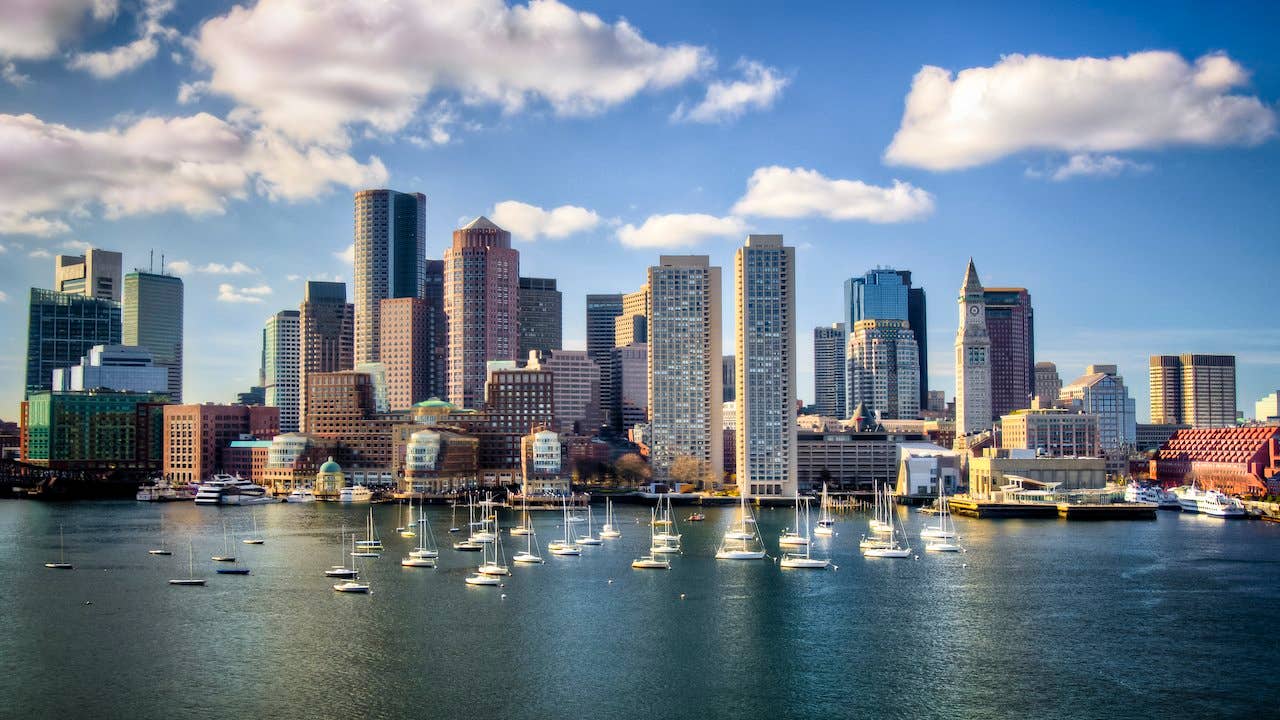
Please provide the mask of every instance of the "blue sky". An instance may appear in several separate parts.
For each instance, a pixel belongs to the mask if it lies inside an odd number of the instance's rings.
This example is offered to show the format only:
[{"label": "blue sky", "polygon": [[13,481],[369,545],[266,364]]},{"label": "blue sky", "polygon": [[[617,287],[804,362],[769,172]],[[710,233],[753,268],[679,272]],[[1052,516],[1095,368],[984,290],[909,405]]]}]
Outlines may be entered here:
[{"label": "blue sky", "polygon": [[[1272,283],[1280,260],[1280,144],[1275,140],[1280,56],[1269,33],[1279,14],[1274,4],[1166,4],[1136,9],[1108,3],[859,6],[852,3],[548,3],[508,6],[497,0],[444,3],[311,3],[271,0],[247,5],[131,0],[69,0],[54,11],[0,5],[0,329],[16,340],[0,352],[0,417],[15,417],[24,367],[27,287],[52,283],[52,255],[86,244],[126,252],[126,266],[145,265],[150,248],[179,263],[187,285],[187,398],[227,402],[256,380],[260,323],[275,310],[298,305],[304,277],[350,279],[351,192],[363,186],[384,186],[428,195],[428,255],[440,258],[455,226],[476,214],[498,215],[515,233],[524,275],[556,277],[565,296],[565,344],[583,345],[585,293],[635,290],[660,253],[706,253],[727,270],[745,232],[782,232],[798,249],[799,389],[812,399],[812,327],[841,319],[842,280],[880,264],[910,269],[929,297],[930,386],[953,392],[954,297],[970,254],[986,284],[1028,287],[1036,310],[1036,359],[1056,361],[1066,382],[1090,363],[1118,363],[1146,418],[1148,354],[1225,351],[1239,355],[1239,406],[1249,414],[1254,400],[1280,386],[1280,338]],[[730,347],[732,272],[726,271],[726,348]]]}]

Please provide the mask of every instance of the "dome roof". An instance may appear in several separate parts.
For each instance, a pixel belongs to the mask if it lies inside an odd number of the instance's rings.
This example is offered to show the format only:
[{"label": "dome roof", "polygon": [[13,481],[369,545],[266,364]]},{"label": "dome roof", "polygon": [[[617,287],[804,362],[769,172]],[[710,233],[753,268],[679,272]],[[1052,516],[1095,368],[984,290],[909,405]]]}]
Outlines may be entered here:
[{"label": "dome roof", "polygon": [[427,400],[419,402],[413,406],[416,412],[420,413],[443,414],[454,412],[455,406],[448,402],[434,397]]},{"label": "dome roof", "polygon": [[326,462],[320,467],[319,472],[329,474],[341,472],[341,468],[338,463],[335,462],[331,455]]}]

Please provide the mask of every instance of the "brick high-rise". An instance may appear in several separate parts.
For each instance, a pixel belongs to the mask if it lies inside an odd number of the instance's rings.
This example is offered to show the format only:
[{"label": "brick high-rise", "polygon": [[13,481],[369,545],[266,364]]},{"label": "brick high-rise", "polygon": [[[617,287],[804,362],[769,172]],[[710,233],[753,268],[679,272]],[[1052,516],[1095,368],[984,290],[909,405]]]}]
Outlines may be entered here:
[{"label": "brick high-rise", "polygon": [[479,217],[454,232],[452,245],[445,253],[445,313],[448,319],[448,363],[447,376],[449,400],[457,406],[476,409],[483,402],[487,368],[486,363],[491,360],[516,360],[519,346],[518,296],[519,252],[511,247],[511,234],[484,217]]},{"label": "brick high-rise", "polygon": [[991,345],[991,401],[993,417],[998,418],[1017,410],[1028,408],[1035,393],[1034,350],[1034,319],[1030,296],[1026,288],[985,288],[985,318]]},{"label": "brick high-rise", "polygon": [[353,342],[354,306],[346,302],[346,285],[340,282],[307,281],[299,314],[299,421],[302,429],[307,430],[307,400],[308,376],[314,373],[333,372],[349,370],[353,367]]}]

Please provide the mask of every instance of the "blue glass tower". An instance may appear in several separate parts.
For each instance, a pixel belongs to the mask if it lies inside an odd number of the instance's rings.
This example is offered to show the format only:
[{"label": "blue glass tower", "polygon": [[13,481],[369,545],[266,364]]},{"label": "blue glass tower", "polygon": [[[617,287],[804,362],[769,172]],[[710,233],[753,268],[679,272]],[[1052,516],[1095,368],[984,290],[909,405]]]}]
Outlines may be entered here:
[{"label": "blue glass tower", "polygon": [[888,268],[877,268],[866,272],[863,276],[851,278],[845,281],[844,288],[845,299],[844,314],[846,333],[852,333],[856,322],[866,319],[889,320],[905,320],[915,333],[919,354],[920,384],[920,407],[927,407],[928,388],[926,300],[924,288],[912,288],[911,271]]}]

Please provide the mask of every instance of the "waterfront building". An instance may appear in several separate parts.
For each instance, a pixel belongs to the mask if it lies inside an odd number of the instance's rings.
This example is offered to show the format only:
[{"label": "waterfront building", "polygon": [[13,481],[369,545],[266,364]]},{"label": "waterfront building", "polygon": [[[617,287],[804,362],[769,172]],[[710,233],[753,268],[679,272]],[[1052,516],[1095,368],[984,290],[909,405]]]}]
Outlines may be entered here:
[{"label": "waterfront building", "polygon": [[1172,423],[1189,425],[1195,428],[1232,426],[1236,424],[1236,357],[1231,355],[1183,354],[1179,355],[1154,355],[1150,357],[1149,377],[1151,422],[1158,424]]},{"label": "waterfront building", "polygon": [[347,302],[346,285],[340,282],[307,281],[299,313],[299,424],[301,429],[307,430],[307,398],[308,378],[313,373],[338,372],[352,369],[354,361],[354,305]]},{"label": "waterfront building", "polygon": [[519,339],[518,358],[529,357],[530,352],[548,353],[562,348],[562,294],[557,288],[557,281],[553,278],[518,277],[518,317]]},{"label": "waterfront building", "polygon": [[1098,438],[1101,451],[1109,454],[1125,452],[1134,448],[1136,441],[1136,401],[1130,397],[1123,379],[1118,373],[1117,365],[1110,364],[1088,365],[1084,375],[1060,389],[1059,402],[1070,403],[1074,409],[1098,416]]},{"label": "waterfront building", "polygon": [[151,352],[146,348],[117,345],[95,345],[80,361],[79,365],[53,370],[52,389],[56,391],[78,391],[102,389],[140,393],[168,394],[168,371],[153,365]]},{"label": "waterfront building", "polygon": [[252,481],[267,488],[269,492],[272,490],[266,476],[266,471],[270,450],[273,440],[243,439],[231,441],[222,452],[222,464],[225,473]]},{"label": "waterfront building", "polygon": [[844,430],[800,431],[797,435],[797,476],[798,490],[802,493],[813,494],[821,492],[824,482],[832,492],[870,492],[877,488],[896,482],[899,446],[907,442],[925,442],[925,436],[916,432],[892,432],[874,423],[864,422],[861,427]]},{"label": "waterfront building", "polygon": [[1101,456],[1099,416],[1093,413],[1075,412],[1059,408],[1034,407],[1009,413],[1001,418],[1000,447],[1006,449],[1020,449],[1031,450],[1039,456],[1052,457]]},{"label": "waterfront building", "polygon": [[481,467],[487,470],[512,470],[520,467],[520,439],[537,427],[552,427],[557,416],[554,372],[547,368],[516,368],[513,363],[494,363],[485,385],[485,429],[489,442],[481,441]]},{"label": "waterfront building", "polygon": [[993,420],[991,350],[991,340],[986,326],[985,293],[972,258],[970,258],[958,298],[959,314],[959,326],[955,343],[955,376],[956,380],[955,417],[956,438],[959,443],[969,435],[990,429]]},{"label": "waterfront building", "polygon": [[265,324],[263,339],[263,379],[265,390],[264,404],[279,408],[280,414],[280,430],[284,433],[298,432],[300,425],[300,310],[282,310],[270,317]]},{"label": "waterfront building", "polygon": [[1170,424],[1136,423],[1136,450],[1144,453],[1156,451],[1163,445],[1179,430],[1191,428],[1187,424]]},{"label": "waterfront building", "polygon": [[122,320],[122,345],[146,347],[151,351],[155,366],[165,368],[168,373],[168,396],[174,403],[182,403],[183,393],[184,341],[184,284],[182,279],[173,275],[134,270],[124,277]]},{"label": "waterfront building", "polygon": [[845,347],[847,335],[845,325],[841,323],[834,323],[828,326],[821,326],[814,328],[814,357],[815,405],[817,414],[830,417],[846,417],[846,374]]},{"label": "waterfront building", "polygon": [[222,452],[233,442],[247,436],[262,439],[271,438],[279,433],[279,408],[262,406],[222,405],[209,404],[167,405],[163,406],[163,475],[169,480],[181,483],[200,482],[223,470]]},{"label": "waterfront building", "polygon": [[320,467],[314,477],[313,492],[319,498],[335,499],[339,497],[343,488],[348,486],[345,475],[340,465],[330,456]]},{"label": "waterfront building", "polygon": [[1034,352],[1034,318],[1030,295],[1025,288],[1008,287],[984,289],[984,309],[987,332],[990,340],[990,361],[992,417],[999,417],[1018,409],[1029,408],[1035,391]]},{"label": "waterfront building", "polygon": [[626,431],[638,423],[646,423],[648,415],[648,349],[646,343],[631,343],[625,346],[612,348],[611,355],[614,406],[613,417],[617,418],[621,430]]},{"label": "waterfront building", "polygon": [[594,435],[599,431],[603,420],[600,410],[600,369],[585,351],[556,349],[546,354],[530,352],[527,367],[533,370],[547,370],[552,374],[555,413],[552,428],[562,435]]},{"label": "waterfront building", "polygon": [[1269,393],[1255,403],[1255,411],[1254,416],[1256,421],[1263,422],[1267,422],[1280,421],[1280,390]]},{"label": "waterfront building", "polygon": [[914,334],[905,320],[881,319],[867,319],[858,321],[848,339],[846,377],[846,403],[862,404],[880,419],[917,419],[920,413],[918,351]]},{"label": "waterfront building", "polygon": [[1061,490],[1087,489],[1100,489],[1106,486],[1106,461],[1100,457],[1038,457],[1033,450],[988,448],[983,448],[981,455],[969,458],[969,494],[977,498],[991,498],[1003,486],[1011,484],[1013,480],[1025,478],[1041,483],[1058,483]]},{"label": "waterfront building", "polygon": [[[927,308],[924,288],[912,287],[912,271],[887,268],[876,268],[859,277],[847,279],[845,285],[844,327],[846,334],[853,332],[858,321],[869,319],[904,320],[914,334],[917,348],[920,383],[918,406],[923,408],[927,401],[928,358],[927,349]],[[845,418],[856,401],[848,400],[840,416]],[[840,347],[843,352],[847,347],[847,335]]]},{"label": "waterfront building", "polygon": [[165,396],[158,394],[94,389],[86,391],[34,392],[21,404],[19,430],[22,462],[53,470],[153,473],[161,468]]},{"label": "waterfront building", "polygon": [[121,305],[117,302],[86,297],[82,295],[32,288],[29,299],[28,339],[25,394],[51,390],[54,369],[71,367],[97,345],[120,345],[122,334]]},{"label": "waterfront building", "polygon": [[960,452],[925,441],[898,442],[898,472],[894,495],[924,499],[936,498],[938,494],[938,482],[942,483],[943,494],[951,495],[960,491],[962,474]]},{"label": "waterfront building", "polygon": [[1280,434],[1280,425],[1265,424],[1239,427],[1191,428],[1178,430],[1158,449],[1150,463],[1150,477],[1165,487],[1193,484],[1203,489],[1216,489],[1231,495],[1261,495],[1280,492]]},{"label": "waterfront building", "polygon": [[306,425],[308,434],[339,441],[339,451],[336,456],[348,469],[348,474],[355,483],[370,486],[386,486],[393,483],[391,427],[405,421],[405,416],[378,414],[376,381],[370,373],[352,370],[327,373],[313,373],[308,376]]},{"label": "waterfront building", "polygon": [[[252,478],[266,487],[271,494],[279,496],[287,495],[297,489],[313,487],[316,475],[324,463],[338,453],[338,441],[295,432],[278,434],[269,441],[237,441],[232,443],[232,453],[236,447],[251,444],[254,464],[262,462],[261,481],[256,477]],[[329,493],[316,489],[317,497],[336,500],[340,486]],[[258,456],[264,452],[258,448],[265,444],[265,458],[260,460]]]},{"label": "waterfront building", "polygon": [[53,287],[55,291],[81,295],[87,297],[118,302],[122,300],[122,256],[119,252],[90,248],[82,255],[55,255],[55,281]]},{"label": "waterfront building", "polygon": [[797,410],[796,361],[795,248],[784,245],[782,235],[753,235],[735,253],[735,398],[737,421],[735,441],[736,475],[740,493],[749,496],[790,496],[796,493],[796,422]]},{"label": "waterfront building", "polygon": [[440,494],[455,492],[472,486],[477,477],[479,439],[465,434],[444,428],[424,428],[418,425],[409,437],[404,449],[404,473],[400,488],[401,492]]},{"label": "waterfront building", "polygon": [[392,411],[407,410],[416,403],[433,396],[432,377],[436,355],[434,324],[434,310],[428,301],[420,298],[405,297],[382,300],[380,350],[386,378],[387,407]]},{"label": "waterfront building", "polygon": [[354,317],[355,323],[354,362],[363,363],[380,362],[380,324],[382,299],[423,297],[425,281],[425,241],[426,197],[421,193],[403,193],[387,189],[373,189],[356,192],[354,198]]},{"label": "waterfront building", "polygon": [[387,372],[386,367],[382,362],[376,363],[357,363],[353,369],[356,373],[368,374],[373,391],[373,412],[379,414],[388,413],[391,409],[389,404]]},{"label": "waterfront building", "polygon": [[620,419],[616,417],[614,409],[617,403],[613,395],[615,384],[611,364],[612,348],[624,344],[616,342],[616,318],[623,313],[624,296],[620,294],[587,294],[586,299],[586,342],[588,355],[601,368],[601,408],[605,423],[614,428],[620,427]]},{"label": "waterfront building", "polygon": [[1062,381],[1055,363],[1043,361],[1035,363],[1034,370],[1035,374],[1034,385],[1034,391],[1035,397],[1040,399],[1045,405],[1051,405],[1057,401],[1062,387]]},{"label": "waterfront building", "polygon": [[450,402],[462,407],[477,408],[484,398],[488,360],[516,360],[519,346],[518,329],[518,299],[519,253],[511,247],[511,234],[482,216],[453,232],[453,244],[445,253],[445,311],[448,321],[448,366],[446,371]]},{"label": "waterfront building", "polygon": [[671,465],[678,457],[689,456],[699,461],[712,484],[718,485],[723,474],[723,434],[720,415],[723,399],[722,380],[721,269],[710,265],[708,256],[662,255],[658,265],[649,267],[647,279],[650,290],[648,359],[649,375],[648,402],[650,420],[646,437],[650,450],[654,482],[668,482]]},{"label": "waterfront building", "polygon": [[536,428],[521,439],[521,456],[522,494],[527,497],[542,495],[567,496],[571,491],[569,480],[562,472],[563,448],[558,434],[546,428]]}]

